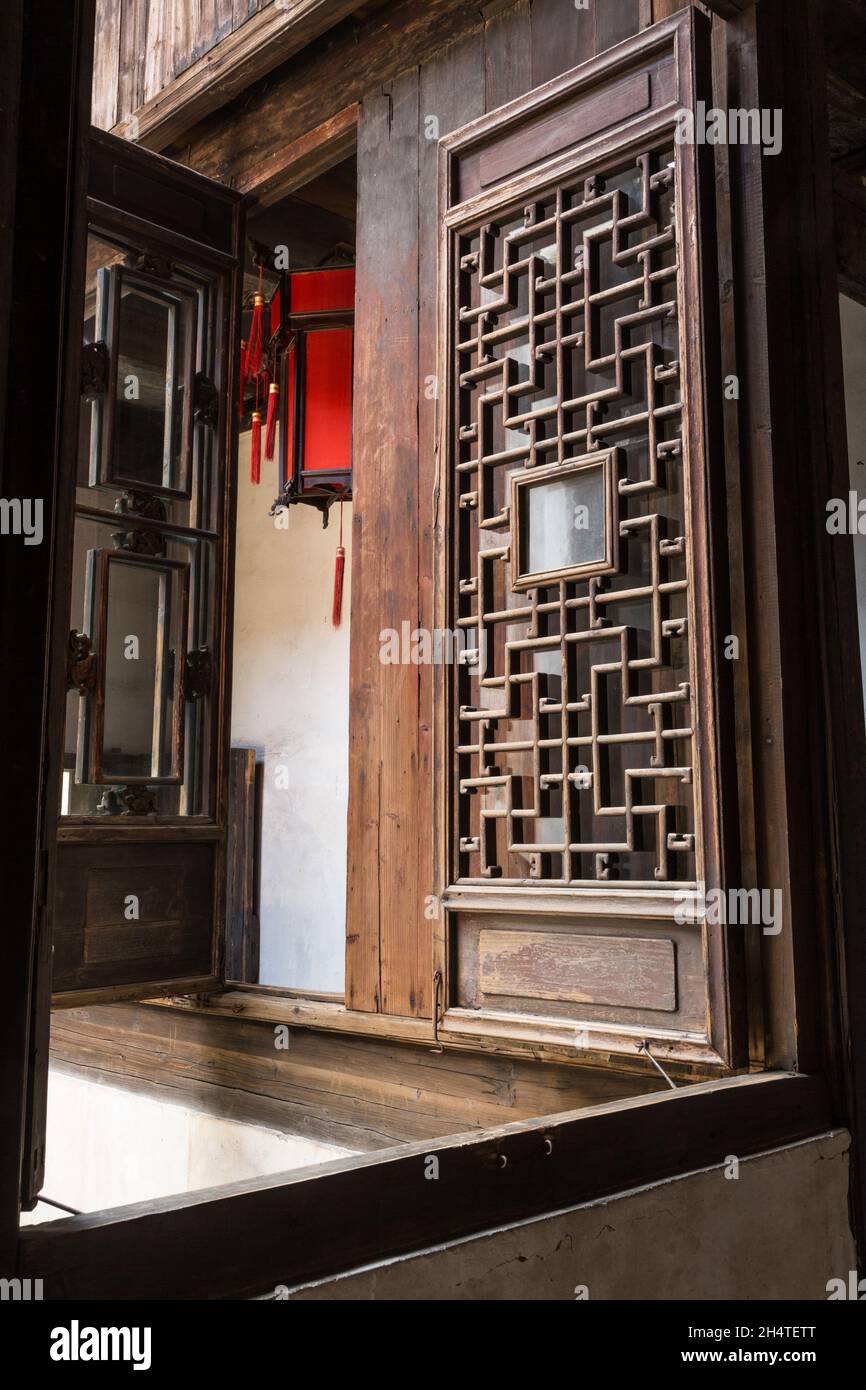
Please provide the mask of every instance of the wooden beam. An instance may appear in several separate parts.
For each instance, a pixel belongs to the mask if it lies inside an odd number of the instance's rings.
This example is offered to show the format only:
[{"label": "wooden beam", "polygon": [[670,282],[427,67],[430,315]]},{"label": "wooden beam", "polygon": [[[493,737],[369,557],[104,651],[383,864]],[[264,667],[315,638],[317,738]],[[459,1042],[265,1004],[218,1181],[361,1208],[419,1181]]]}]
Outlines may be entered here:
[{"label": "wooden beam", "polygon": [[79,1075],[244,1123],[258,1124],[367,1152],[418,1139],[437,1137],[554,1112],[574,1110],[660,1089],[665,1085],[657,1073],[641,1078],[613,1071],[557,1065],[540,1066],[533,1058],[517,1062],[490,1054],[431,1053],[428,1038],[420,1045],[293,1027],[284,1048],[275,1048],[274,1023],[132,1004],[63,1011],[53,1016],[51,1062]]},{"label": "wooden beam", "polygon": [[755,4],[758,0],[702,0],[704,8],[713,12],[726,20],[734,20]]},{"label": "wooden beam", "polygon": [[338,164],[354,151],[357,139],[358,103],[353,103],[299,138],[270,150],[262,160],[243,170],[234,184],[244,193],[252,195],[264,206],[271,205]]},{"label": "wooden beam", "polygon": [[243,187],[272,152],[287,147],[407,69],[426,60],[439,49],[481,26],[479,10],[465,0],[428,0],[421,6],[414,0],[401,0],[374,14],[362,26],[344,25],[324,42],[295,57],[267,81],[248,89],[242,109],[214,115],[189,132],[178,157],[202,173]]},{"label": "wooden beam", "polygon": [[691,5],[708,13],[713,13],[726,20],[736,19],[756,4],[759,0],[652,0],[652,17],[655,22],[668,17]]},{"label": "wooden beam", "polygon": [[[244,1298],[462,1236],[604,1197],[623,1190],[722,1163],[733,1152],[743,1157],[827,1131],[833,1124],[824,1086],[816,1078],[770,1074],[717,1082],[503,1126],[476,1134],[418,1143],[260,1179],[24,1228],[21,1233],[19,1275],[43,1279],[46,1299],[137,1299]],[[440,1181],[424,1181],[424,1164],[431,1152],[438,1158]]]},{"label": "wooden beam", "polygon": [[273,70],[357,9],[360,0],[274,0],[188,67],[136,111],[113,127],[113,133],[161,151],[181,134]]},{"label": "wooden beam", "polygon": [[[430,1046],[433,1041],[432,1023],[429,1019],[395,1016],[348,1007],[338,997],[306,996],[302,992],[258,985],[237,985],[222,992],[151,1000],[148,1006],[168,1007],[213,1015],[321,1030],[368,1038]],[[600,1068],[609,1072],[612,1062],[602,1055],[605,1043],[613,1050],[614,1038],[604,1038],[599,1046],[599,1057],[576,1050],[571,1026],[510,1018],[505,1026],[476,1011],[451,1009],[446,1015],[438,1033],[443,1050],[469,1054],[485,1053],[519,1060],[530,1059],[581,1070]],[[666,1064],[674,1077],[684,1081],[702,1080],[707,1076],[706,1061],[687,1055]],[[617,1055],[613,1064],[620,1073],[643,1079],[656,1075],[651,1063],[636,1053]]]}]

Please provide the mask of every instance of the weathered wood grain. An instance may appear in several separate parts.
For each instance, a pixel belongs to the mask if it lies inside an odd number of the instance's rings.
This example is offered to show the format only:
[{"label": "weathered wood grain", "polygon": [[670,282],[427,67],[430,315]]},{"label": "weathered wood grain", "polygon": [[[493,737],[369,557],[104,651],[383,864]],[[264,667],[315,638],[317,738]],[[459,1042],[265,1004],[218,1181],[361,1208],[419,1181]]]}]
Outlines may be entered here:
[{"label": "weathered wood grain", "polygon": [[373,1154],[125,1208],[122,1221],[113,1213],[96,1213],[25,1228],[21,1233],[19,1274],[44,1278],[46,1298],[182,1299],[250,1296],[410,1250],[603,1197],[628,1187],[723,1162],[734,1134],[740,1157],[824,1131],[832,1122],[826,1093],[817,1079],[776,1075],[721,1082],[592,1108],[583,1112],[507,1125],[480,1134],[455,1136],[436,1142],[440,1181],[424,1181],[430,1140],[382,1154]]},{"label": "weathered wood grain", "polygon": [[671,1011],[676,1008],[676,973],[673,941],[656,938],[575,936],[558,933],[485,929],[479,935],[479,983],[485,994]]},{"label": "weathered wood grain", "polygon": [[528,90],[532,83],[531,66],[531,25],[529,0],[520,0],[512,7],[495,13],[486,21],[484,33],[485,61],[485,109],[492,110]]},{"label": "weathered wood grain", "polygon": [[118,69],[122,29],[121,22],[121,0],[96,0],[96,29],[99,37],[94,49],[94,60],[91,117],[93,124],[103,129],[109,129],[116,119],[118,92]]},{"label": "weathered wood grain", "polygon": [[358,104],[354,103],[287,146],[281,145],[268,152],[261,162],[245,170],[235,185],[240,192],[254,195],[259,205],[268,206],[306,185],[329,170],[353,152],[357,142]]},{"label": "weathered wood grain", "polygon": [[53,1017],[51,1061],[90,1078],[187,1104],[230,1119],[259,1124],[367,1151],[414,1139],[427,1138],[589,1105],[659,1088],[657,1074],[639,1076],[553,1065],[539,1070],[535,1062],[461,1053],[433,1054],[429,1048],[291,1027],[288,1048],[276,1048],[274,1024],[172,1009],[119,1005],[63,1011]]},{"label": "weathered wood grain", "polygon": [[596,52],[596,27],[600,10],[609,8],[592,3],[586,9],[578,10],[572,0],[533,0],[531,15],[531,50],[532,86],[538,86],[594,56]]},{"label": "weathered wood grain", "polygon": [[[116,133],[155,149],[163,149],[180,134],[291,57],[355,10],[359,0],[287,0],[286,4],[255,6],[245,14],[238,6],[230,22],[226,0],[212,0],[198,10],[186,0],[152,0],[147,6],[144,84],[135,106],[119,106],[115,90]],[[96,46],[104,65],[117,58],[117,42],[106,37]],[[121,0],[102,0],[119,4]]]},{"label": "weathered wood grain", "polygon": [[350,18],[286,63],[266,80],[248,87],[241,102],[217,112],[187,132],[177,152],[182,160],[213,178],[240,183],[263,158],[298,139],[413,66],[430,58],[437,50],[480,27],[480,11],[465,0],[429,0],[421,7],[416,0],[401,0],[372,15],[361,25]]}]

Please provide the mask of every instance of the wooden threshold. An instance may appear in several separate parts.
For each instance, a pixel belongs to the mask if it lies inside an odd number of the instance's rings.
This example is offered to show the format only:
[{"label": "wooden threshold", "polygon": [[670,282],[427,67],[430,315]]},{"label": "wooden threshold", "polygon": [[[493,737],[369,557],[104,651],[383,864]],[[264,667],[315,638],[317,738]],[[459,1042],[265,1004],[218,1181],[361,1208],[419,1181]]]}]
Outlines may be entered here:
[{"label": "wooden threshold", "polygon": [[112,127],[112,133],[155,150],[163,149],[184,132],[260,79],[359,8],[359,0],[277,0],[250,18],[170,82],[139,109]]},{"label": "wooden threshold", "polygon": [[[369,1262],[598,1199],[642,1185],[722,1163],[732,1152],[742,1157],[825,1132],[834,1123],[826,1087],[819,1078],[775,1073],[713,1082],[439,1140],[426,1141],[278,1175],[23,1228],[19,1240],[19,1276],[42,1278],[47,1299],[221,1299],[254,1297],[276,1286],[343,1272]],[[424,1180],[429,1155],[439,1158],[439,1181]]]},{"label": "wooden threshold", "polygon": [[[598,1028],[587,1031],[566,1021],[453,1009],[448,1010],[438,1029],[438,1044],[445,1050],[489,1053],[504,1057],[544,1061],[630,1073],[643,1077],[657,1073],[640,1046],[649,1035],[652,1051],[660,1056],[673,1076],[685,1079],[704,1078],[719,1071],[721,1061],[702,1039],[681,1040],[667,1049],[663,1039],[653,1046],[654,1033],[645,1029],[636,1029],[633,1052],[621,1052],[623,1039]],[[150,1004],[276,1024],[333,1031],[351,1035],[435,1047],[433,1021],[350,1009],[342,1002],[303,995],[293,991],[234,983],[223,992],[149,1000]]]}]

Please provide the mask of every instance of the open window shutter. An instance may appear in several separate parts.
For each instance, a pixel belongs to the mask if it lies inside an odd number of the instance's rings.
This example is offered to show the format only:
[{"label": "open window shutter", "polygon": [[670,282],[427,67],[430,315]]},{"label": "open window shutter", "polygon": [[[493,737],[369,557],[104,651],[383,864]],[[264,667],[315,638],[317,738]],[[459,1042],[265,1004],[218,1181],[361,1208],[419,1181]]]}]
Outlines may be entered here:
[{"label": "open window shutter", "polygon": [[225,187],[120,140],[92,133],[80,431],[69,508],[71,544],[58,611],[69,613],[66,660],[54,690],[59,770],[47,903],[53,952],[52,989],[55,1004],[205,989],[221,980],[225,888],[230,654],[226,642],[233,514],[232,443],[241,215],[240,198]]},{"label": "open window shutter", "polygon": [[227,642],[234,507],[233,458],[242,212],[240,196],[209,179],[95,129],[90,138],[79,426],[77,440],[71,430],[61,469],[55,593],[47,793],[43,841],[44,881],[30,1110],[32,1171],[24,1176],[33,1201],[41,1178],[50,1007],[196,991],[219,986],[223,978],[228,780],[228,704],[231,663]]},{"label": "open window shutter", "polygon": [[443,413],[442,482],[445,498],[438,624],[454,632],[458,659],[440,668],[438,732],[444,750],[439,822],[446,931],[439,952],[445,983],[443,1029],[460,1035],[517,1036],[576,1047],[588,1058],[650,1050],[655,1057],[718,1066],[742,1059],[738,1001],[726,982],[735,948],[701,906],[728,873],[720,833],[718,763],[724,718],[714,654],[725,632],[709,577],[723,562],[724,517],[716,509],[716,462],[707,402],[722,386],[708,371],[712,342],[712,151],[678,140],[678,113],[709,97],[709,23],[691,8],[442,140]]}]

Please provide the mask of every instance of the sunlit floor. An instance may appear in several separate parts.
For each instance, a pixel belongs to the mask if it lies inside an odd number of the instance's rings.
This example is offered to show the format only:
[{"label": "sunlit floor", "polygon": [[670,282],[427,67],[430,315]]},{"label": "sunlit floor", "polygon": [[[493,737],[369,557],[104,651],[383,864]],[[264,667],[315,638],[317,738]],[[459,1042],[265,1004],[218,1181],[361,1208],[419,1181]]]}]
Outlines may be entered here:
[{"label": "sunlit floor", "polygon": [[[77,1212],[89,1212],[291,1170],[352,1155],[352,1150],[264,1127],[215,1116],[179,1104],[138,1094],[113,1085],[68,1074],[53,1066],[49,1072],[48,1123],[44,1196]],[[22,1216],[22,1224],[60,1219],[69,1213],[43,1201],[33,1211]]]}]

